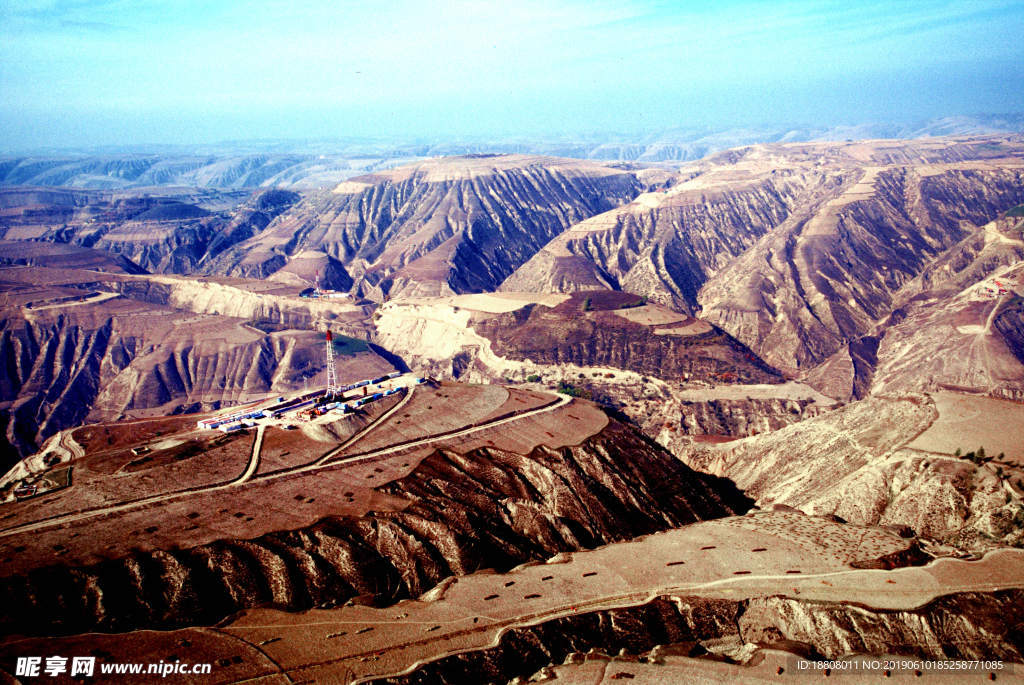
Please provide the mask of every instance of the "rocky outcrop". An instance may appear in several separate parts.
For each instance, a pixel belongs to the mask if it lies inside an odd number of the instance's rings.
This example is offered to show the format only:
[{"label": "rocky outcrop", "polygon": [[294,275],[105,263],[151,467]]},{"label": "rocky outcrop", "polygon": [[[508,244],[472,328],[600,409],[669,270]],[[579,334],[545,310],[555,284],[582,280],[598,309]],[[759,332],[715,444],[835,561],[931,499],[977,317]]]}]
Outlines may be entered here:
[{"label": "rocky outcrop", "polygon": [[700,520],[745,512],[751,501],[726,481],[694,472],[627,426],[612,420],[601,432],[577,446],[555,449],[536,447],[528,456],[481,448],[466,454],[438,450],[407,476],[378,489],[409,501],[405,509],[326,519],[303,530],[274,532],[252,540],[225,540],[186,550],[166,550],[81,568],[52,567],[0,581],[0,625],[6,631],[49,634],[212,623],[240,609],[264,605],[295,609],[338,604],[356,596],[382,605],[419,594],[449,576],[487,568],[507,569],[530,560],[543,560],[559,552],[589,548]]},{"label": "rocky outcrop", "polygon": [[679,433],[685,435],[709,435],[743,437],[773,431],[819,413],[821,409],[815,400],[807,398],[795,399],[774,398],[768,399],[712,399],[705,401],[682,401]]},{"label": "rocky outcrop", "polygon": [[1017,591],[962,593],[943,596],[917,609],[902,611],[882,610],[833,602],[815,602],[786,597],[769,597],[740,601],[691,597],[659,597],[643,605],[585,613],[546,621],[537,625],[509,629],[493,647],[457,654],[423,664],[407,675],[376,680],[375,683],[506,683],[517,677],[527,678],[545,667],[561,664],[593,653],[657,661],[656,651],[699,657],[727,658],[730,651],[740,659],[742,646],[786,649],[810,658],[834,659],[852,654],[893,655],[933,660],[1000,660],[1016,663],[1024,661],[1024,640],[1015,626],[1024,618],[1024,593]]}]

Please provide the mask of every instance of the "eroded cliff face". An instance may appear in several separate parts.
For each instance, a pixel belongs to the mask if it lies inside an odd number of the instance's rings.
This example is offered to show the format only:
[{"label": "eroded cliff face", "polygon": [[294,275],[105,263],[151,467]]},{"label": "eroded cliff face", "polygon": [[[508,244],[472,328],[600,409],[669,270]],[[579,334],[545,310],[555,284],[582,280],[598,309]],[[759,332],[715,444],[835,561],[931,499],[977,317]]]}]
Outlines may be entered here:
[{"label": "eroded cliff face", "polygon": [[751,502],[725,480],[696,473],[630,428],[613,420],[598,434],[573,447],[554,449],[539,446],[526,456],[493,449],[480,449],[464,455],[445,450],[428,457],[408,476],[377,489],[408,501],[407,507],[370,513],[364,516],[329,518],[305,529],[271,533],[252,540],[226,540],[186,550],[163,550],[83,568],[51,567],[0,581],[0,623],[5,631],[52,634],[212,623],[242,608],[266,605],[295,609],[338,604],[356,596],[382,605],[420,594],[447,577],[489,567],[507,569],[527,561],[546,559],[557,553],[593,547],[700,520],[745,512]]},{"label": "eroded cliff face", "polygon": [[[22,456],[32,453],[49,436],[71,426],[150,411],[170,413],[214,408],[300,387],[304,378],[312,378],[322,371],[321,338],[313,331],[293,330],[268,334],[244,325],[244,320],[197,315],[116,297],[93,306],[87,304],[59,310],[10,312],[0,323],[0,354],[5,361],[0,387],[0,416],[5,433],[2,463],[5,468]],[[384,371],[391,366],[372,353],[368,353],[368,367]]]},{"label": "eroded cliff face", "polygon": [[[262,190],[235,206],[222,207],[222,201],[213,193],[197,192],[197,198],[133,196],[119,197],[91,196],[79,201],[81,206],[48,217],[40,223],[53,225],[37,239],[60,243],[70,243],[123,256],[151,273],[190,274],[233,245],[257,235],[269,225],[272,220],[297,202],[301,197],[292,191]],[[212,207],[213,212],[202,206],[205,198]]]},{"label": "eroded cliff face", "polygon": [[[944,252],[969,235],[976,227],[950,220],[944,212],[979,218],[981,225],[1022,200],[1020,171],[1010,169],[969,176],[953,171],[923,178],[913,169],[866,170],[856,183],[849,183],[821,210],[772,234],[771,239],[737,260],[732,269],[707,283],[701,294],[704,316],[739,338],[770,362],[791,371],[815,366],[853,341],[876,333],[875,325],[897,308],[896,293]],[[761,292],[762,304],[751,310],[749,305],[753,290]],[[935,195],[949,202],[933,204]]]},{"label": "eroded cliff face", "polygon": [[374,315],[374,341],[406,359],[410,366],[443,377],[486,379],[506,377],[520,379],[534,372],[571,381],[580,371],[610,370],[626,371],[630,378],[647,376],[668,381],[710,381],[728,383],[780,383],[784,378],[729,335],[711,325],[666,309],[602,303],[609,295],[637,305],[640,299],[627,293],[604,292],[578,293],[559,303],[507,303],[503,312],[490,312],[472,308],[475,304],[446,298],[397,300],[384,304]]},{"label": "eroded cliff face", "polygon": [[475,331],[489,340],[495,353],[514,360],[530,360],[537,364],[554,366],[568,364],[580,367],[613,367],[665,380],[721,380],[733,383],[776,383],[782,381],[782,375],[756,357],[743,345],[724,332],[704,322],[685,317],[659,325],[639,323],[670,312],[629,306],[643,301],[633,294],[598,292],[576,293],[556,306],[530,305],[516,311],[492,316],[477,315],[470,324]]},{"label": "eroded cliff face", "polygon": [[[605,291],[578,292],[562,301],[507,306],[511,311],[493,313],[470,309],[468,298],[394,300],[382,306],[374,316],[375,342],[401,356],[414,370],[439,378],[457,378],[473,382],[537,382],[618,407],[651,437],[673,450],[679,441],[687,442],[692,436],[741,437],[775,430],[828,410],[835,402],[804,385],[782,384],[783,377],[730,336],[704,322],[665,309],[648,306],[625,309],[604,308],[608,301],[637,302],[636,296]],[[661,316],[670,316],[668,323],[650,324]]]},{"label": "eroded cliff face", "polygon": [[824,410],[811,398],[788,399],[780,398],[761,399],[751,398],[747,399],[711,399],[703,402],[687,401],[682,402],[679,433],[683,435],[706,435],[744,437],[773,431],[818,414]]},{"label": "eroded cliff face", "polygon": [[409,675],[378,679],[375,683],[506,683],[517,677],[527,678],[544,668],[599,655],[618,655],[623,671],[629,671],[626,660],[656,660],[666,652],[696,657],[733,658],[741,662],[759,647],[781,648],[813,658],[833,659],[857,653],[899,655],[924,659],[999,659],[1014,663],[1024,660],[1024,640],[1014,626],[1023,618],[1021,591],[962,593],[943,596],[915,610],[889,611],[832,602],[816,602],[787,597],[768,597],[739,601],[693,597],[659,597],[643,605],[573,615],[507,631],[494,647],[452,655],[421,665]]},{"label": "eroded cliff face", "polygon": [[207,272],[262,278],[280,269],[295,253],[312,248],[322,250],[344,265],[355,281],[354,293],[379,301],[388,295],[433,295],[491,290],[551,239],[573,223],[633,199],[643,188],[637,175],[595,163],[513,155],[482,155],[432,160],[386,172],[350,179],[332,191],[309,196],[257,237],[234,246],[209,267]]},{"label": "eroded cliff face", "polygon": [[567,292],[598,287],[620,288],[692,313],[698,309],[697,293],[708,278],[747,250],[824,187],[839,183],[840,179],[824,178],[809,179],[784,172],[752,181],[742,179],[732,185],[716,188],[703,185],[698,176],[665,192],[647,194],[628,205],[583,222],[557,238],[502,284],[503,291]]},{"label": "eroded cliff face", "polygon": [[[698,315],[733,335],[768,363],[786,373],[799,374],[879,332],[875,326],[899,306],[897,292],[945,252],[1014,205],[1024,202],[1024,176],[1012,158],[1021,153],[1018,143],[994,143],[992,151],[960,140],[928,143],[752,146],[681,168],[681,181],[664,193],[647,193],[628,205],[581,222],[555,239],[502,285],[505,290],[562,291],[611,287],[636,293]],[[846,396],[861,397],[871,382],[871,369],[854,369]],[[849,356],[870,363],[870,358],[855,350]]]},{"label": "eroded cliff face", "polygon": [[277,328],[307,330],[330,326],[335,330],[364,339],[369,335],[367,322],[373,307],[335,300],[298,298],[294,289],[284,287],[282,292],[261,292],[252,288],[253,282],[240,284],[166,276],[149,276],[144,278],[103,281],[101,287],[136,301],[169,307],[180,311],[242,320],[257,324],[274,324]]}]

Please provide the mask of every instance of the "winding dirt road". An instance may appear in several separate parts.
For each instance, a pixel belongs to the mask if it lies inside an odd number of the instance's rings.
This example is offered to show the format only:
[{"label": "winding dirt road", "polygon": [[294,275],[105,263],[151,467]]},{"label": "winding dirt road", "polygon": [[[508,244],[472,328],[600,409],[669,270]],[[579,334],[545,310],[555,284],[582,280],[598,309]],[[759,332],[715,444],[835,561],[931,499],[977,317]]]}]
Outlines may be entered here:
[{"label": "winding dirt road", "polygon": [[559,395],[557,400],[551,404],[471,428],[454,430],[394,446],[388,447],[330,462],[319,461],[312,464],[281,471],[254,479],[250,478],[258,466],[258,455],[263,432],[258,433],[253,452],[246,469],[241,476],[228,482],[151,496],[111,506],[58,516],[1,530],[0,537],[41,530],[97,517],[106,516],[151,505],[189,497],[198,494],[218,491],[293,475],[337,466],[342,463],[356,463],[377,458],[400,451],[442,440],[460,437],[506,424],[532,416],[556,410],[571,402],[572,397]]}]

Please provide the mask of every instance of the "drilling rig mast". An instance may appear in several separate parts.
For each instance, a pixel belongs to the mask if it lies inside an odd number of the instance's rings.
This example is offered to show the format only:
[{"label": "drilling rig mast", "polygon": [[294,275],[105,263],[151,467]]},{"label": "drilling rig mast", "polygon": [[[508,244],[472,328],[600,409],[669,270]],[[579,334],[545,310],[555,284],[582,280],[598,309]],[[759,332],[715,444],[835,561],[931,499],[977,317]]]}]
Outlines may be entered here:
[{"label": "drilling rig mast", "polygon": [[341,394],[340,386],[338,382],[334,360],[333,343],[333,337],[330,329],[327,329],[326,336],[326,358],[327,380],[326,395],[332,397]]}]

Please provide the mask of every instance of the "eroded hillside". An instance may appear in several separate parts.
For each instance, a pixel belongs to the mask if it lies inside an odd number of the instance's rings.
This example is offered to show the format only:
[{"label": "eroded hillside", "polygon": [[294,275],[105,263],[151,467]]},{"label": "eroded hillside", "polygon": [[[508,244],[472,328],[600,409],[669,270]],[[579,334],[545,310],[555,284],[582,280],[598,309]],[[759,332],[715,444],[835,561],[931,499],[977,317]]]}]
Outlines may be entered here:
[{"label": "eroded hillside", "polygon": [[77,245],[101,250],[128,260],[139,268],[152,272],[190,274],[234,244],[258,234],[278,215],[300,199],[295,192],[271,189],[257,192],[169,189],[154,193],[138,191],[86,191],[59,189],[5,189],[0,192],[0,237],[9,240],[27,240]]},{"label": "eroded hillside", "polygon": [[907,525],[917,532],[947,544],[976,549],[1024,542],[1024,510],[1021,505],[1024,432],[1024,407],[1016,403],[945,392],[941,395],[875,396],[764,435],[720,445],[697,444],[663,434],[662,439],[689,464],[699,470],[728,477],[763,506],[782,503],[810,513],[834,515],[855,523]]},{"label": "eroded hillside", "polygon": [[432,295],[491,290],[555,236],[574,223],[633,199],[644,187],[636,174],[596,163],[514,155],[483,155],[438,159],[345,181],[331,192],[312,194],[259,235],[230,249],[208,268],[207,272],[250,277],[264,277],[281,268],[295,253],[311,248],[323,251],[342,263],[356,283],[355,292],[378,301],[389,295]]},{"label": "eroded hillside", "polygon": [[[0,388],[0,420],[5,435],[2,460],[8,467],[21,457],[36,451],[45,439],[59,431],[88,422],[124,417],[194,411],[239,403],[300,387],[323,374],[322,337],[314,329],[314,322],[327,320],[316,306],[301,308],[299,298],[262,299],[255,293],[236,287],[111,272],[118,264],[101,262],[106,271],[21,266],[0,269],[5,291],[0,316],[0,353],[5,361]],[[339,371],[347,378],[388,371],[393,366],[360,342],[360,349],[340,358]],[[57,249],[58,264],[70,256],[81,262],[89,250],[67,254]],[[349,307],[352,318],[365,316],[358,307]],[[53,249],[41,258],[52,264]]]},{"label": "eroded hillside", "polygon": [[680,169],[681,181],[665,192],[643,194],[630,204],[574,226],[547,245],[501,287],[508,290],[561,291],[610,287],[620,288],[698,315],[723,328],[777,368],[792,373],[813,367],[867,334],[897,306],[897,291],[924,271],[936,258],[1024,199],[1020,142],[1013,138],[987,141],[882,142],[817,145],[760,145],[724,153]]}]

